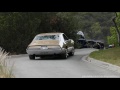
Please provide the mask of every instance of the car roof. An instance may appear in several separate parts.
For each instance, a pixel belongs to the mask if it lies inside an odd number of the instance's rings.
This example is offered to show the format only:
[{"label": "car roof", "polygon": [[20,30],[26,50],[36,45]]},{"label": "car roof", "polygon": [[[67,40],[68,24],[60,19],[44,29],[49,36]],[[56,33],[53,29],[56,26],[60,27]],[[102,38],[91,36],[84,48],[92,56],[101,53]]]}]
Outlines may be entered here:
[{"label": "car roof", "polygon": [[40,35],[59,35],[64,33],[41,33],[39,35],[38,33],[38,37]]}]

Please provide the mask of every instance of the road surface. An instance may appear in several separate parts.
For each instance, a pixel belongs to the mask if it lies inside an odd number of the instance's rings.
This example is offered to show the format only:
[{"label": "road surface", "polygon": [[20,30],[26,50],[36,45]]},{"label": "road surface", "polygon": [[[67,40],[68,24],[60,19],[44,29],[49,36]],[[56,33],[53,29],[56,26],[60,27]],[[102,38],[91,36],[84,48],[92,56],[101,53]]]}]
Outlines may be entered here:
[{"label": "road surface", "polygon": [[65,59],[49,58],[44,59],[36,58],[36,60],[29,60],[28,56],[24,56],[12,58],[10,60],[11,63],[14,63],[13,72],[16,78],[120,78],[120,73],[118,73],[114,71],[103,68],[84,60],[82,60],[82,56],[83,57],[91,52],[95,50],[96,49],[77,49],[74,56],[70,57],[67,58],[69,59],[63,60]]}]

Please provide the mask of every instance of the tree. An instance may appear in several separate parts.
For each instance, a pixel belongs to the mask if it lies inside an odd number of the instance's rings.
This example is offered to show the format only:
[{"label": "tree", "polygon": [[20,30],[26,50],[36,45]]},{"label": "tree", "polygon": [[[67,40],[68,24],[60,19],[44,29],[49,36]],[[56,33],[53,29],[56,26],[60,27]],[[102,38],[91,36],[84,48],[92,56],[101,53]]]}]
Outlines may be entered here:
[{"label": "tree", "polygon": [[120,47],[120,29],[119,31],[120,25],[120,13],[115,12],[116,17],[113,18],[113,21],[116,29],[118,40],[118,44]]},{"label": "tree", "polygon": [[111,34],[112,35],[107,37],[108,41],[108,44],[115,44],[113,45],[118,46],[117,36],[117,32],[115,27],[111,27],[110,30]]},{"label": "tree", "polygon": [[[0,46],[2,46],[7,51],[13,53],[25,53],[28,45],[31,42],[35,35],[40,34],[38,33],[56,32],[62,32],[66,34],[69,38],[74,39],[75,43],[75,45],[79,37],[76,35],[78,31],[82,31],[85,35],[86,39],[87,38],[104,39],[106,41],[107,36],[110,35],[109,29],[112,25],[110,18],[113,17],[113,13],[103,12],[0,12]],[[117,26],[119,26],[118,23]]]},{"label": "tree", "polygon": [[97,40],[101,34],[101,27],[99,23],[100,22],[98,22],[94,23],[91,27],[91,36],[92,38],[90,39],[96,39]]}]

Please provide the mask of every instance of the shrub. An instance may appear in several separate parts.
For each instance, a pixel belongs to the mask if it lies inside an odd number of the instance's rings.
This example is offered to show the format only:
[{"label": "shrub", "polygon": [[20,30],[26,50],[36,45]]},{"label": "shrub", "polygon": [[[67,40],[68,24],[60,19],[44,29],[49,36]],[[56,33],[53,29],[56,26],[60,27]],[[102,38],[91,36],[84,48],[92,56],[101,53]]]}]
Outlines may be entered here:
[{"label": "shrub", "polygon": [[8,54],[5,50],[0,47],[0,78],[13,78],[14,76],[12,73],[12,66],[10,69],[8,68],[7,61],[6,62],[9,52]]}]

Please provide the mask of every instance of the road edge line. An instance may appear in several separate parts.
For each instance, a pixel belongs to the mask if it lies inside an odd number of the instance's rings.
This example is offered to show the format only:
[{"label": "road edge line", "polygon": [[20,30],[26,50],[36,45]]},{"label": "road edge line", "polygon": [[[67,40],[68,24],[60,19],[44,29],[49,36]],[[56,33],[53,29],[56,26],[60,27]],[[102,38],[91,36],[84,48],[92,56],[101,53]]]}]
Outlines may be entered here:
[{"label": "road edge line", "polygon": [[96,64],[96,65],[110,70],[120,73],[120,67],[116,65],[113,65],[113,64],[102,61],[100,61],[96,59],[89,57],[89,55],[86,55],[82,57],[82,60],[85,61],[92,63],[92,64]]}]

